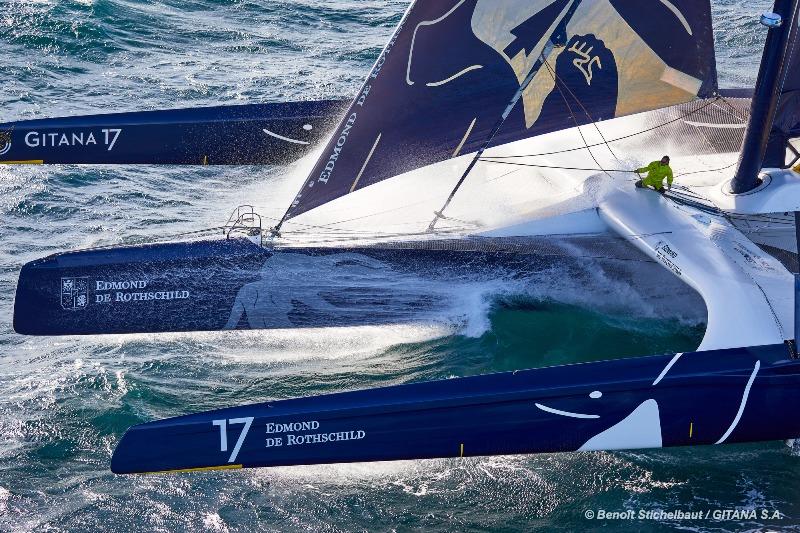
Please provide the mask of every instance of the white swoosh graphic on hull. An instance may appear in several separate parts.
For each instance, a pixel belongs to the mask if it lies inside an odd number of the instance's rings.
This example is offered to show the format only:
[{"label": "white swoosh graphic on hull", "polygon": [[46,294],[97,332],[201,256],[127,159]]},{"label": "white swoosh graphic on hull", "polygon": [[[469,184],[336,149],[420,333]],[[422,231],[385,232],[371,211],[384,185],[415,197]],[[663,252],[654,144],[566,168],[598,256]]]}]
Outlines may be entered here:
[{"label": "white swoosh graphic on hull", "polygon": [[586,419],[594,419],[599,418],[599,415],[577,413],[555,409],[535,402],[536,407],[542,410],[550,413],[568,417]]},{"label": "white swoosh graphic on hull", "polygon": [[733,421],[728,429],[725,433],[715,444],[722,444],[730,435],[738,424],[745,408],[751,387],[756,376],[760,368],[760,360],[757,360],[750,377],[744,390],[743,396],[737,413]]},{"label": "white swoosh graphic on hull", "polygon": [[684,353],[676,353],[663,370],[652,384],[654,386],[658,384],[683,354]]},{"label": "white swoosh graphic on hull", "polygon": [[307,145],[311,143],[304,141],[290,138],[282,136],[265,128],[262,131],[267,134],[278,139],[295,144]]}]

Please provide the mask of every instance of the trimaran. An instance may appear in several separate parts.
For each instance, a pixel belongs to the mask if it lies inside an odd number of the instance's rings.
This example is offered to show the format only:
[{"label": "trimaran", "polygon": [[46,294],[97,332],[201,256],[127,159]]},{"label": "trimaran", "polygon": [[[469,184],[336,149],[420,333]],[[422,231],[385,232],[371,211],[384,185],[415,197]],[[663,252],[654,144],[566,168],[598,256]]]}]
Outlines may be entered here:
[{"label": "trimaran", "polygon": [[[774,12],[761,15],[767,38],[755,89],[719,90],[708,0],[419,0],[411,4],[354,100],[265,104],[22,121],[0,127],[0,159],[8,163],[69,163],[277,164],[294,161],[315,148],[322,150],[287,212],[273,224],[264,224],[252,208],[238,208],[220,238],[93,249],[59,254],[26,264],[20,273],[13,324],[18,333],[37,335],[92,334],[348,325],[411,319],[432,301],[381,288],[381,269],[410,276],[459,276],[465,263],[501,275],[550,253],[568,257],[601,248],[609,258],[644,257],[692,287],[705,300],[708,328],[696,352],[623,359],[412,384],[228,408],[143,424],[129,429],[113,452],[112,471],[126,473],[524,453],[649,448],[788,439],[800,436],[800,362],[797,355],[797,226],[793,214],[800,210],[800,175],[790,169],[800,156],[790,141],[800,132],[800,56],[797,35],[798,0],[775,0]],[[670,152],[678,173],[674,187],[664,195],[632,187],[636,176],[626,171]],[[336,276],[345,293],[331,296],[316,284]],[[323,236],[311,244],[292,236],[316,230]],[[400,213],[415,213],[401,224],[394,222]],[[363,225],[384,229],[368,236]]]}]

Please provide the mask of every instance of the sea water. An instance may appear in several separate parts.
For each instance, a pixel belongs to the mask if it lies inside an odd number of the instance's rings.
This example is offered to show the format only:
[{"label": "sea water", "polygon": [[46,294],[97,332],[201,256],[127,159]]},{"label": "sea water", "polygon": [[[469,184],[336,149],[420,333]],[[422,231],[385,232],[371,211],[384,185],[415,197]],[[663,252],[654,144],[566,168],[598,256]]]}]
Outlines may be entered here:
[{"label": "sea water", "polygon": [[[589,276],[584,286],[551,275],[525,288],[499,280],[456,293],[440,320],[405,324],[310,330],[48,338],[19,337],[10,328],[14,293],[21,264],[51,253],[88,246],[142,242],[152,238],[222,224],[230,210],[258,193],[272,216],[281,210],[297,183],[280,167],[0,167],[0,216],[3,233],[0,251],[0,502],[0,531],[399,531],[412,530],[573,531],[605,526],[632,531],[679,528],[696,531],[786,529],[800,519],[800,459],[781,443],[634,452],[563,454],[317,466],[165,476],[114,476],[108,468],[112,450],[127,427],[149,420],[244,403],[521,368],[692,349],[704,335],[703,317],[652,313],[640,294],[609,277]],[[354,94],[408,4],[403,0],[163,0],[7,0],[0,7],[0,121],[86,113],[323,98],[345,98]],[[764,33],[756,20],[766,1],[720,0],[713,3],[721,85],[746,86],[753,84]],[[631,512],[718,511],[709,518],[627,519]],[[756,516],[718,512],[757,509]],[[611,520],[597,520],[598,512],[617,513]]]}]

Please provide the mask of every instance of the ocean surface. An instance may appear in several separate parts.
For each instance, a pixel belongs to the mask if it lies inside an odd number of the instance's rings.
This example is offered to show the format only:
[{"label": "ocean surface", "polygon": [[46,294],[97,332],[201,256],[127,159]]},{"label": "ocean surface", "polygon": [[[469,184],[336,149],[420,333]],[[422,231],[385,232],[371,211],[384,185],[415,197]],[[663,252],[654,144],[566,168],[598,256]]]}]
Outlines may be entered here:
[{"label": "ocean surface", "polygon": [[[324,330],[46,338],[26,338],[12,333],[12,308],[18,273],[23,263],[51,253],[88,246],[139,242],[162,235],[221,225],[234,207],[255,198],[279,211],[292,188],[285,168],[55,166],[0,168],[0,497],[0,531],[462,531],[578,531],[604,526],[628,531],[681,529],[695,531],[800,529],[800,458],[782,443],[652,451],[479,458],[286,468],[164,476],[114,476],[108,463],[115,444],[129,425],[199,410],[327,392],[596,359],[688,350],[697,345],[705,330],[702,317],[654,315],[634,289],[598,275],[580,289],[552,278],[529,289],[491,283],[453,305],[444,320],[406,325]],[[0,5],[0,122],[37,117],[194,106],[353,96],[407,5],[406,0],[4,0]],[[752,86],[764,34],[756,20],[766,1],[720,0],[713,2],[721,86]],[[782,512],[783,519],[614,521],[586,520],[586,511],[755,509]]]}]

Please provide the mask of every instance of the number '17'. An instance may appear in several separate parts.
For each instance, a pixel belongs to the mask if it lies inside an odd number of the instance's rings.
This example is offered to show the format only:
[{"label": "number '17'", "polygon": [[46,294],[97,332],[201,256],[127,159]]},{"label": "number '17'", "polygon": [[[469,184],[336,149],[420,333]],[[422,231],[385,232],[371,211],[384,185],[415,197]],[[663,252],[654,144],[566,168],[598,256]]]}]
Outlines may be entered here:
[{"label": "number '17'", "polygon": [[233,463],[236,459],[254,419],[254,417],[244,417],[240,418],[212,420],[212,425],[220,427],[220,451],[224,452],[228,450],[227,426],[237,424],[245,424],[236,442],[228,461],[228,463]]}]

